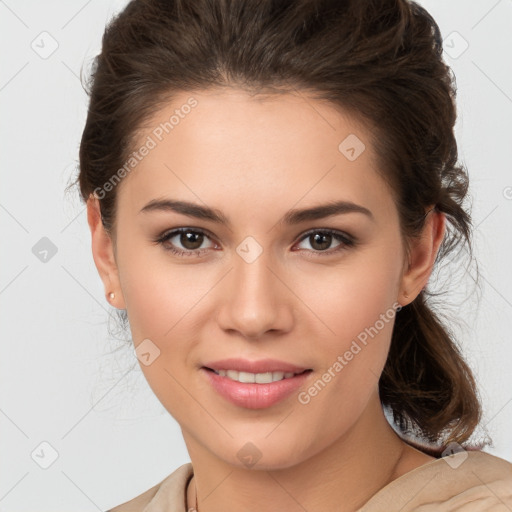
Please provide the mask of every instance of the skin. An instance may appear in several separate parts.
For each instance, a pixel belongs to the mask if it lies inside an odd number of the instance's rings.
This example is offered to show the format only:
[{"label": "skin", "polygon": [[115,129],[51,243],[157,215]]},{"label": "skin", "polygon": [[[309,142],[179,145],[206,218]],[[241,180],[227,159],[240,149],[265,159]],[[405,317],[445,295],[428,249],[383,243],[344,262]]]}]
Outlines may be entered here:
[{"label": "skin", "polygon": [[[180,424],[195,473],[186,495],[191,508],[197,491],[200,512],[235,510],[256,511],[355,511],[392,480],[434,459],[403,442],[388,424],[378,397],[378,380],[387,358],[394,320],[389,321],[347,365],[306,405],[299,403],[296,394],[267,409],[250,410],[230,404],[213,390],[199,370],[205,361],[237,356],[249,359],[275,358],[313,369],[303,389],[310,387],[350,346],[353,340],[397,302],[404,306],[413,300],[427,283],[445,230],[445,216],[431,211],[421,238],[412,244],[408,258],[400,235],[398,214],[390,191],[379,175],[368,132],[359,123],[331,105],[299,93],[257,98],[235,88],[179,94],[155,115],[140,133],[139,143],[192,95],[199,103],[118,185],[117,227],[111,239],[99,220],[98,200],[91,198],[87,204],[94,260],[107,293],[115,291],[114,307],[127,310],[135,347],[148,338],[160,349],[160,356],[141,370],[161,403]],[[290,226],[278,223],[287,211],[344,199],[371,210],[374,220],[360,213],[352,212]],[[220,210],[231,222],[230,227],[168,211],[139,212],[149,201],[163,197],[193,202]],[[203,239],[201,255],[176,256],[153,241],[162,233],[179,227],[200,228],[212,234]],[[336,251],[341,244],[335,237],[323,252],[304,232],[329,228],[354,236],[359,244]],[[355,161],[349,161],[337,148],[349,134],[355,134],[367,147]],[[235,251],[248,235],[254,238],[264,251],[250,264]],[[236,453],[250,441],[262,454],[252,469],[245,466]],[[165,243],[187,251],[177,235]],[[148,501],[156,490],[156,486],[140,499]]]}]

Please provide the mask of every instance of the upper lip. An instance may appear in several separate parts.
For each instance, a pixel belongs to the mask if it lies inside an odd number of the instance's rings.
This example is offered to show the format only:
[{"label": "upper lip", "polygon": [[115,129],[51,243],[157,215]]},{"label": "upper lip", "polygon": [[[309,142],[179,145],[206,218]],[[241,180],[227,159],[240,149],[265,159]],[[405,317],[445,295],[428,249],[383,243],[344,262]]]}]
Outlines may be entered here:
[{"label": "upper lip", "polygon": [[273,359],[263,359],[254,361],[238,358],[229,358],[205,363],[204,367],[218,371],[219,370],[233,370],[241,372],[257,373],[278,372],[278,371],[287,372],[300,373],[308,369],[304,367]]}]

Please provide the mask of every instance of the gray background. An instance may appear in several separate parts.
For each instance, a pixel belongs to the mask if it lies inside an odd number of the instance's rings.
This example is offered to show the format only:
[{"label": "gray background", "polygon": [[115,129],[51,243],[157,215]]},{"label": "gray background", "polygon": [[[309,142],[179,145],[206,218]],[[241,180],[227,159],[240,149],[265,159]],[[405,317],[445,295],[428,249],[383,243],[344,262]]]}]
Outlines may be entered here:
[{"label": "gray background", "polygon": [[[2,232],[2,263],[0,267],[0,303],[2,356],[0,360],[0,451],[0,511],[102,511],[144,492],[189,459],[178,426],[150,391],[131,349],[109,354],[120,342],[107,329],[115,326],[113,311],[104,298],[102,285],[94,266],[84,206],[75,193],[65,195],[64,188],[76,171],[78,146],[87,110],[87,99],[79,80],[81,65],[87,71],[92,57],[99,51],[102,32],[110,16],[125,5],[126,1],[48,1],[0,0],[0,39],[3,59],[0,71],[1,151],[0,225]],[[512,208],[512,75],[510,54],[512,47],[512,0],[430,0],[421,2],[439,23],[445,42],[445,58],[457,75],[459,119],[456,127],[460,158],[470,171],[476,251],[481,275],[481,290],[474,292],[473,271],[461,274],[461,260],[456,261],[449,270],[433,275],[433,284],[441,287],[447,275],[461,275],[449,296],[452,305],[442,312],[455,319],[451,324],[478,379],[486,414],[476,440],[490,434],[495,445],[486,451],[512,461],[512,375],[510,371],[512,314],[511,230]]]}]

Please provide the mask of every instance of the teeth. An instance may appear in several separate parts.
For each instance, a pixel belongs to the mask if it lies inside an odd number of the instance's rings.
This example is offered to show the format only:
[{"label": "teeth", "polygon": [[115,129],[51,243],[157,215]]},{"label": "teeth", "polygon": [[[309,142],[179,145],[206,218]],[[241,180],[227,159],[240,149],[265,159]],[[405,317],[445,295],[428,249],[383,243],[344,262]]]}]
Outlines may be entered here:
[{"label": "teeth", "polygon": [[240,372],[233,370],[214,370],[214,372],[223,377],[227,377],[233,380],[243,383],[259,383],[261,384],[274,382],[293,377],[295,374],[292,372],[281,372],[283,371],[260,373]]}]

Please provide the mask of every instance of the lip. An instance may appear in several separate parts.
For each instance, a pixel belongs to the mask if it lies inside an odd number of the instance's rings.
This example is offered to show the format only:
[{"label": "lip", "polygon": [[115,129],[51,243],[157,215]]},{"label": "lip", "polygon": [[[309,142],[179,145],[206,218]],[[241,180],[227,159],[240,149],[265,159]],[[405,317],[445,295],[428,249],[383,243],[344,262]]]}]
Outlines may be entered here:
[{"label": "lip", "polygon": [[282,371],[286,373],[288,372],[299,373],[310,368],[300,367],[286,362],[273,359],[265,359],[254,361],[252,361],[240,358],[229,358],[227,359],[219,360],[205,363],[203,366],[210,369],[217,370],[233,370],[254,373],[262,373]]},{"label": "lip", "polygon": [[[249,409],[263,409],[274,405],[288,397],[299,389],[309,377],[312,371],[306,371],[293,377],[270,383],[265,384],[253,383],[242,383],[219,375],[203,366],[200,371],[216,391],[224,398],[231,403],[237,406]],[[288,364],[287,368],[291,368]]]}]

